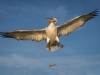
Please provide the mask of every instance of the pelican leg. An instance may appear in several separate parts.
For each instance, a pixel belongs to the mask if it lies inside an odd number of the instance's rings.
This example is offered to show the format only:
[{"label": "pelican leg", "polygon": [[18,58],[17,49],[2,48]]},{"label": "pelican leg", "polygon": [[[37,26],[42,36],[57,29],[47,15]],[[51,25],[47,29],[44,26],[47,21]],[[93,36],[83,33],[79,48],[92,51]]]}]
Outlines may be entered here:
[{"label": "pelican leg", "polygon": [[48,45],[49,45],[49,51],[50,49],[50,41]]},{"label": "pelican leg", "polygon": [[50,41],[45,47],[45,48],[50,50]]},{"label": "pelican leg", "polygon": [[58,46],[62,47],[60,48],[66,47],[60,43],[58,43]]}]

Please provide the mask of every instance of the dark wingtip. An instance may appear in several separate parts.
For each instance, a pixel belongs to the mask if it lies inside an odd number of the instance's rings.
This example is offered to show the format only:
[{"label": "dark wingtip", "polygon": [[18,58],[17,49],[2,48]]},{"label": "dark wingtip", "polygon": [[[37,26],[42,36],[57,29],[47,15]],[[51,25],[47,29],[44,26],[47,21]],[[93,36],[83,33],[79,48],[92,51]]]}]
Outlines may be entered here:
[{"label": "dark wingtip", "polygon": [[0,32],[0,37],[4,37],[3,34],[4,36],[5,32]]},{"label": "dark wingtip", "polygon": [[98,13],[98,9],[95,10],[91,12],[93,15],[94,16],[99,16],[97,15]]},{"label": "dark wingtip", "polygon": [[0,35],[3,35],[4,33],[5,32],[0,32]]}]

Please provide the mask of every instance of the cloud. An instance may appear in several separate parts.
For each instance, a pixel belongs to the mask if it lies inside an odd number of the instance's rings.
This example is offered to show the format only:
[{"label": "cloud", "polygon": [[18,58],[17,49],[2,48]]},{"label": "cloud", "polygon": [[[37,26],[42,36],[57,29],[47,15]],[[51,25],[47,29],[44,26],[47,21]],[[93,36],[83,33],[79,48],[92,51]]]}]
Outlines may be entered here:
[{"label": "cloud", "polygon": [[3,14],[4,16],[8,15],[6,16],[12,16],[21,14],[22,15],[29,13],[33,14],[34,16],[34,14],[39,15],[37,14],[42,15],[44,15],[44,17],[55,17],[61,19],[59,20],[64,20],[68,12],[68,11],[64,5],[54,6],[56,5],[50,5],[47,7],[48,6],[43,7],[31,4],[28,4],[24,3],[20,5],[15,4],[13,5],[9,5],[8,3],[8,5],[4,3],[0,3],[0,14]]},{"label": "cloud", "polygon": [[[14,68],[19,67],[19,68],[24,67],[29,68],[33,67],[37,67],[38,66],[38,68],[40,63],[38,63],[38,61],[34,59],[28,58],[23,57],[23,56],[15,54],[13,54],[7,57],[5,57],[1,56],[0,59],[0,65],[10,67],[16,67]],[[37,63],[38,65],[36,65]]]},{"label": "cloud", "polygon": [[[48,75],[52,74],[53,75],[57,74],[60,75],[66,75],[64,74],[71,75],[78,75],[82,74],[80,75],[88,74],[88,75],[94,71],[93,73],[95,72],[99,72],[100,68],[99,69],[100,65],[100,60],[96,59],[95,58],[99,58],[100,56],[96,56],[95,55],[93,59],[93,56],[77,56],[61,57],[45,58],[41,58],[41,57],[37,59],[32,58],[28,58],[24,56],[16,54],[13,54],[6,57],[7,56],[0,56],[0,66],[10,67],[14,68],[18,68],[20,70],[22,68],[26,69],[28,71],[30,70],[36,72],[37,74],[38,70],[38,69],[42,71],[40,72],[48,73]],[[55,67],[49,68],[49,64],[50,64],[53,63],[58,64]],[[98,75],[98,73],[96,74]]]}]

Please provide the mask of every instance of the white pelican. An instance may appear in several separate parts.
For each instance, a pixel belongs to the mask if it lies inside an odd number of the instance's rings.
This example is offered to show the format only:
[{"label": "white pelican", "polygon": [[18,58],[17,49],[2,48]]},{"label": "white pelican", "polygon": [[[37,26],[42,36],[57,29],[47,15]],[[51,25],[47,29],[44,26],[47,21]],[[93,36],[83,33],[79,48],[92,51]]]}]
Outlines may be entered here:
[{"label": "white pelican", "polygon": [[93,18],[95,17],[93,16],[97,16],[97,10],[94,10],[94,11],[87,14],[86,14],[79,16],[78,16],[71,20],[59,26],[55,26],[55,25],[57,21],[57,19],[55,18],[47,18],[46,20],[50,23],[46,28],[38,30],[19,30],[11,32],[0,32],[1,37],[8,38],[15,38],[17,40],[30,40],[34,41],[39,42],[42,40],[46,40],[47,41],[47,45],[45,47],[46,49],[51,51],[52,52],[54,51],[59,47],[63,48],[65,46],[61,44],[59,40],[60,35],[61,36],[64,36],[69,34],[78,28],[83,26],[84,23],[89,20]]}]

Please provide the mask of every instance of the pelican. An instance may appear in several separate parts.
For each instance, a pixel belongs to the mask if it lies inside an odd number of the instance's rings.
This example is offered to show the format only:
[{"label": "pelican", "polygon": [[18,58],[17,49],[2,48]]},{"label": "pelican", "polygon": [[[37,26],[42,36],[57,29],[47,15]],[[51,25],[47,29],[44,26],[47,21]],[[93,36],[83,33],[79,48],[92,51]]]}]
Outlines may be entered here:
[{"label": "pelican", "polygon": [[49,67],[52,67],[56,65],[57,64],[50,64]]},{"label": "pelican", "polygon": [[20,30],[9,32],[0,32],[1,37],[6,38],[13,38],[17,40],[30,40],[34,41],[39,42],[43,40],[46,40],[47,41],[47,45],[45,47],[46,49],[51,51],[52,52],[58,49],[58,47],[62,48],[65,46],[61,44],[59,40],[60,35],[61,36],[64,36],[69,34],[80,27],[81,27],[85,24],[84,23],[93,18],[96,16],[97,16],[97,12],[99,11],[95,10],[87,14],[81,15],[76,17],[71,20],[70,19],[67,23],[66,21],[65,23],[58,26],[56,26],[57,20],[56,18],[45,18],[47,19],[45,20],[49,22],[49,24],[46,28],[37,30]]}]

